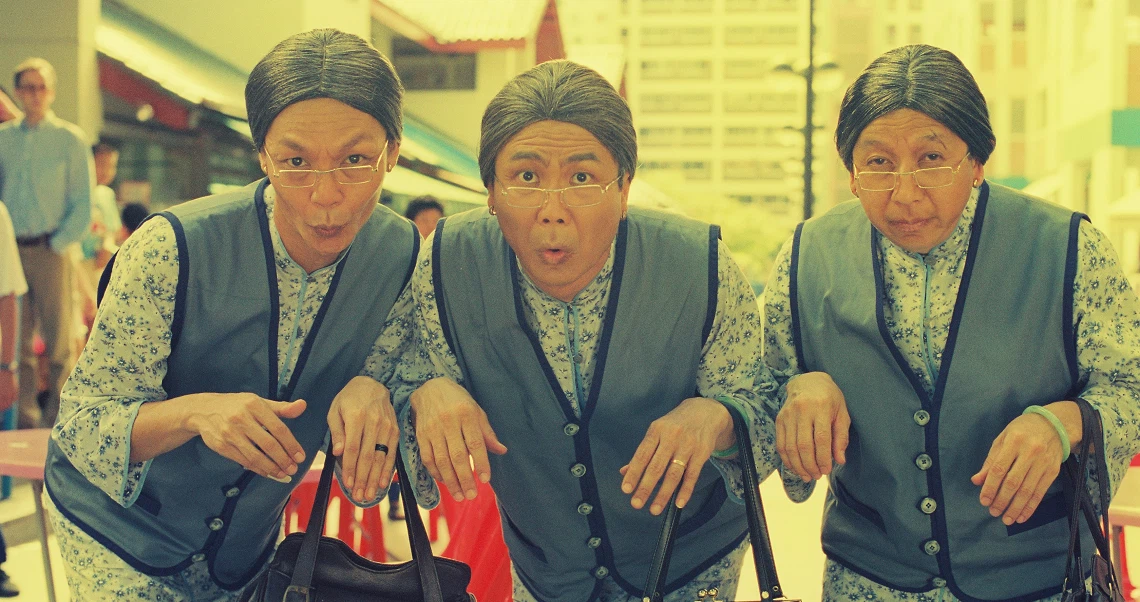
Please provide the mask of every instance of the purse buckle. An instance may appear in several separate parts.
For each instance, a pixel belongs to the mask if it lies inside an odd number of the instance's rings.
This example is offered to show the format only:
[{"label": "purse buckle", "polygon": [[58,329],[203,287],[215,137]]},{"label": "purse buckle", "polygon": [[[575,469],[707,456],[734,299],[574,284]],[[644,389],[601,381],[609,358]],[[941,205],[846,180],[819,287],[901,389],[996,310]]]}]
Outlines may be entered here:
[{"label": "purse buckle", "polygon": [[310,602],[310,587],[291,585],[287,587],[281,602]]}]

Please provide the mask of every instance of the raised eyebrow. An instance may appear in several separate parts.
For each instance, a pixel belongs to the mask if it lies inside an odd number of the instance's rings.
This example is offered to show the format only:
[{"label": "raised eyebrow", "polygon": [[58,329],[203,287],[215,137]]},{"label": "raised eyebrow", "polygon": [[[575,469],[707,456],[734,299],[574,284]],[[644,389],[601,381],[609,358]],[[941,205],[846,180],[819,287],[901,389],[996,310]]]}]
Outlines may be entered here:
[{"label": "raised eyebrow", "polygon": [[549,163],[547,159],[534,151],[518,151],[510,156],[509,160],[513,161],[520,160],[532,160],[540,163],[546,167]]},{"label": "raised eyebrow", "polygon": [[[307,150],[305,146],[301,142],[285,137],[280,142],[281,145],[295,152],[303,152]],[[338,150],[342,152],[360,143],[370,136],[365,133],[359,133],[341,146]]]},{"label": "raised eyebrow", "polygon": [[599,159],[595,153],[591,152],[584,152],[571,155],[567,158],[567,163],[575,163],[589,161],[599,161]]}]

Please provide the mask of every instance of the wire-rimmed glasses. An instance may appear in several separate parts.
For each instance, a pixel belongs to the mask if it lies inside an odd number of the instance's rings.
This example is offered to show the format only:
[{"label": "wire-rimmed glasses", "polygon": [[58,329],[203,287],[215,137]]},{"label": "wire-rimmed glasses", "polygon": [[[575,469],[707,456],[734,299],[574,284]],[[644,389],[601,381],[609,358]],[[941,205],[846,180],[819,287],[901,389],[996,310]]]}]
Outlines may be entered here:
[{"label": "wire-rimmed glasses", "polygon": [[869,192],[881,192],[894,190],[899,184],[901,176],[912,175],[918,188],[930,189],[950,186],[964,163],[969,156],[968,152],[955,168],[948,166],[918,169],[907,172],[898,172],[856,171],[855,178],[861,190]]},{"label": "wire-rimmed glasses", "polygon": [[620,175],[612,181],[604,186],[597,184],[593,184],[573,186],[557,189],[550,189],[512,186],[502,188],[502,202],[510,206],[518,208],[538,208],[544,206],[550,194],[558,194],[561,201],[566,207],[575,208],[594,206],[599,204],[604,200],[604,196],[611,186],[620,180]]},{"label": "wire-rimmed glasses", "polygon": [[275,166],[271,168],[279,186],[289,188],[306,188],[315,186],[319,174],[331,174],[338,183],[348,185],[366,184],[372,181],[379,170],[379,166],[386,155],[386,146],[374,165],[358,165],[334,168],[326,170],[304,169],[292,169],[278,170]]}]

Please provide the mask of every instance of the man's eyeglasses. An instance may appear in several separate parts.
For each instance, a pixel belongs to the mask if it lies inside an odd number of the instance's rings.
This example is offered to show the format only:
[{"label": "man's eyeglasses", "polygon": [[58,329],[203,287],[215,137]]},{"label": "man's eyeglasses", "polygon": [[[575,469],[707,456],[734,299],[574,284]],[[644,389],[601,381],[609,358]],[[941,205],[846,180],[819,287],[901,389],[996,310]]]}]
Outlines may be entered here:
[{"label": "man's eyeglasses", "polygon": [[572,186],[558,189],[550,189],[526,187],[502,187],[502,202],[510,206],[518,208],[539,208],[545,205],[549,194],[558,194],[561,201],[566,207],[575,208],[594,206],[600,204],[609,188],[620,180],[620,175],[608,184],[604,186],[595,184]]},{"label": "man's eyeglasses", "polygon": [[918,187],[924,189],[940,188],[950,186],[954,181],[956,175],[961,168],[969,154],[967,153],[955,168],[949,166],[919,169],[908,172],[884,172],[870,171],[856,172],[855,178],[861,190],[869,192],[892,191],[897,187],[901,176],[912,175]]},{"label": "man's eyeglasses", "polygon": [[364,184],[372,181],[381,163],[386,155],[386,147],[374,165],[363,165],[340,167],[327,170],[301,169],[293,169],[277,170],[275,165],[272,169],[273,175],[277,180],[277,184],[286,188],[305,188],[315,186],[319,174],[332,174],[337,183],[349,185]]}]

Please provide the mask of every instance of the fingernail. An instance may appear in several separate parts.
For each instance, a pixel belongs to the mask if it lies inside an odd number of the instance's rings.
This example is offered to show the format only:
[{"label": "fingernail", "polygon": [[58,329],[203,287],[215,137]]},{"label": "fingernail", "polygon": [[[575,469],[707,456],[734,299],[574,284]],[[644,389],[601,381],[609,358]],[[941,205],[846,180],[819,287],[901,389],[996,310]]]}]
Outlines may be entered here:
[{"label": "fingernail", "polygon": [[294,465],[290,465],[286,472],[290,475],[292,475],[296,473],[298,469],[298,466]]},{"label": "fingernail", "polygon": [[991,509],[990,512],[991,516],[996,517],[1000,515],[1000,512],[996,509]]},{"label": "fingernail", "polygon": [[475,499],[477,496],[477,491],[474,489],[470,489],[466,490],[466,498],[469,500]]},{"label": "fingernail", "polygon": [[366,499],[364,493],[365,493],[363,489],[357,489],[354,494],[354,497],[359,501],[363,501]]},{"label": "fingernail", "polygon": [[354,485],[354,478],[351,476],[347,476],[345,480],[345,484],[348,489],[351,489]]},{"label": "fingernail", "polygon": [[465,499],[463,494],[458,492],[457,492],[453,494],[453,499],[458,502],[462,502]]},{"label": "fingernail", "polygon": [[992,502],[992,498],[986,497],[982,497],[981,500],[981,504],[985,506],[989,506]]},{"label": "fingernail", "polygon": [[480,473],[479,477],[482,483],[489,483],[490,477],[490,475],[486,473]]},{"label": "fingernail", "polygon": [[807,483],[811,481],[811,478],[808,476],[801,476],[801,478],[803,481],[803,482]]},{"label": "fingernail", "polygon": [[292,457],[294,458],[296,462],[300,463],[304,461],[305,457],[304,453],[302,452],[298,452]]},{"label": "fingernail", "polygon": [[291,478],[285,477],[280,478],[273,475],[265,475],[269,478],[278,482],[286,484],[291,483]]},{"label": "fingernail", "polygon": [[641,509],[643,506],[645,502],[640,498],[634,498],[631,502],[632,506],[637,509]]},{"label": "fingernail", "polygon": [[1007,526],[1008,526],[1012,525],[1014,521],[1013,518],[1006,516],[1008,517],[1004,517],[1002,522]]},{"label": "fingernail", "polygon": [[623,493],[628,494],[632,493],[633,489],[632,485],[630,484],[624,484],[623,483],[622,488]]},{"label": "fingernail", "polygon": [[662,510],[661,506],[657,504],[653,504],[655,505],[652,505],[650,510],[651,514],[656,515],[660,514]]}]

